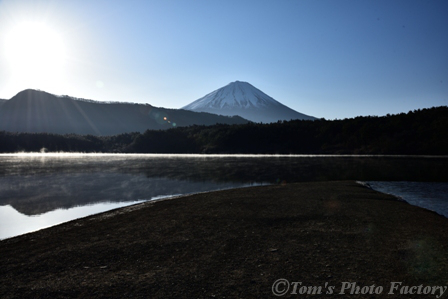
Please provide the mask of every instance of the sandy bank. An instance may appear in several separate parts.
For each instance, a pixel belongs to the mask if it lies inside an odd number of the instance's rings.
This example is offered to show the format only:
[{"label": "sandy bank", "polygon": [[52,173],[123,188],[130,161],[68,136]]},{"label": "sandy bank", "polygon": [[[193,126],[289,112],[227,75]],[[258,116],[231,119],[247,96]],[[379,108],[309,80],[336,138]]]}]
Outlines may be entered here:
[{"label": "sandy bank", "polygon": [[[426,210],[397,201],[393,197],[379,193],[352,182],[319,182],[245,188],[199,194],[129,207],[73,221],[34,233],[6,240],[0,242],[0,298],[237,298],[273,298],[272,284],[280,278],[290,281],[290,287],[285,297],[303,298],[308,296],[291,293],[300,291],[300,285],[316,287],[315,291],[323,293],[310,297],[381,298],[436,298],[436,294],[400,295],[401,286],[419,286],[422,293],[426,286],[448,286],[448,219]],[[376,285],[371,290],[383,289],[380,294],[350,294],[352,288],[345,290],[345,296],[339,294],[349,281],[360,287]],[[391,282],[402,282],[390,295]],[[283,291],[287,286],[284,281],[277,285],[277,291]],[[333,286],[333,294],[325,294]]]}]

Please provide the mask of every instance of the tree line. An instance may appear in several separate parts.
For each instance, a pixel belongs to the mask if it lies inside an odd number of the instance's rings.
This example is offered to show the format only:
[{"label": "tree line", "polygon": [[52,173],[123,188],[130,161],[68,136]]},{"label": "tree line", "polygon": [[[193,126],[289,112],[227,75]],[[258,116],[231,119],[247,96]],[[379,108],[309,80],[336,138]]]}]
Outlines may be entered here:
[{"label": "tree line", "polygon": [[448,154],[448,106],[411,111],[395,115],[378,116],[365,116],[340,120],[330,120],[320,119],[312,121],[293,120],[267,124],[255,123],[236,125],[217,124],[210,126],[202,126],[196,125],[165,130],[148,130],[143,133],[128,133],[111,136],[78,135],[72,134],[61,135],[45,133],[24,133],[0,132],[0,152],[6,153],[13,152],[92,152],[125,153],[226,153],[231,154],[240,153],[263,154],[391,154],[444,155]]}]

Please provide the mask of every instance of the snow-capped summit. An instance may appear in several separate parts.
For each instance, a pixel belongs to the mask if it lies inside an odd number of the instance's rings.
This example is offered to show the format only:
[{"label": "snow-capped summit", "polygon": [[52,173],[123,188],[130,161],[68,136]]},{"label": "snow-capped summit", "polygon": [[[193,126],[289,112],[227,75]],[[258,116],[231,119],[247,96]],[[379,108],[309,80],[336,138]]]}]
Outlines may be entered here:
[{"label": "snow-capped summit", "polygon": [[282,104],[253,86],[246,82],[236,81],[216,90],[193,102],[181,108],[182,109],[198,112],[205,112],[229,116],[238,115],[251,121],[267,123],[282,120],[300,119],[311,120],[316,118],[298,112]]},{"label": "snow-capped summit", "polygon": [[264,93],[247,82],[235,81],[219,89],[212,92],[192,103],[184,107],[183,109],[213,108],[220,108],[218,109],[235,107],[246,108],[259,108],[269,106],[269,104],[278,105],[279,103]]}]

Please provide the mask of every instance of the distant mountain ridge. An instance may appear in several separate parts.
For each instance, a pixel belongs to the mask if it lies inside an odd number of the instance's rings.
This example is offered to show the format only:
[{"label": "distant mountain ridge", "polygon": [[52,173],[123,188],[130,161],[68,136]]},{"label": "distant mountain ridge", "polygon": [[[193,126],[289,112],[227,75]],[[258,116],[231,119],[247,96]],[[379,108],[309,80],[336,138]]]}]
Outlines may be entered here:
[{"label": "distant mountain ridge", "polygon": [[282,104],[247,82],[235,81],[206,95],[203,97],[181,108],[187,110],[212,113],[229,116],[238,115],[254,122],[261,122],[265,123],[276,122],[280,120],[291,120],[295,119],[304,120],[314,120],[316,118],[296,111]]},{"label": "distant mountain ridge", "polygon": [[0,130],[15,132],[42,133],[94,135],[100,136],[134,132],[143,132],[149,129],[166,129],[179,126],[202,125],[212,125],[217,123],[228,124],[244,124],[248,121],[240,117],[228,117],[205,113],[200,113],[184,110],[160,108],[145,104],[122,103],[116,102],[100,102],[82,99],[78,99],[67,96],[58,96],[42,91],[29,89],[21,92],[9,100],[0,101]]}]

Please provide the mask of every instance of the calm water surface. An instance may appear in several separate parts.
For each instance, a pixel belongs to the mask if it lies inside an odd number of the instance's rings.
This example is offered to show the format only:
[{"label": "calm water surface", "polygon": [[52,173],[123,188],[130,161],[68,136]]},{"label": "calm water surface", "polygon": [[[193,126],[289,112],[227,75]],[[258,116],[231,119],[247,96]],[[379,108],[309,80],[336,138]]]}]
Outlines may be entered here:
[{"label": "calm water surface", "polygon": [[[432,209],[440,209],[439,213],[445,214],[447,205],[446,196],[441,199],[440,192],[447,194],[448,178],[448,158],[402,157],[311,156],[184,155],[96,155],[50,154],[18,155],[0,155],[0,239],[14,236],[54,225],[62,222],[124,206],[162,197],[247,186],[307,181],[351,180],[366,181],[375,189],[400,196],[409,202]],[[401,182],[400,185],[386,185],[393,182]],[[423,197],[420,189],[426,190]]]},{"label": "calm water surface", "polygon": [[368,184],[374,189],[381,192],[392,194],[407,201],[408,203],[434,211],[448,218],[448,183],[444,182],[420,182],[398,181],[396,182],[392,181],[369,181]]}]

